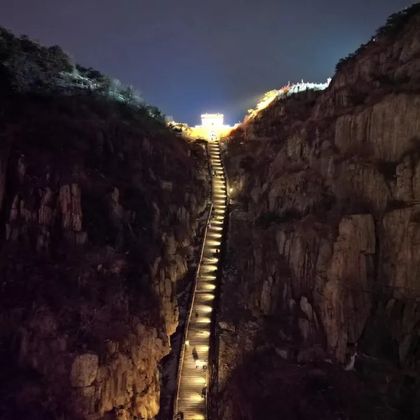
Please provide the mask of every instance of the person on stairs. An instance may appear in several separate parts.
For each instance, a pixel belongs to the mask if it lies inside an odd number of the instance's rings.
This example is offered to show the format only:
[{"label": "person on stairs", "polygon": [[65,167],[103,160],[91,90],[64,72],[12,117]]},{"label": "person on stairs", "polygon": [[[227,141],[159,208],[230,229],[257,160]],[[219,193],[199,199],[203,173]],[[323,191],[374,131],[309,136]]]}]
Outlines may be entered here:
[{"label": "person on stairs", "polygon": [[192,355],[196,365],[196,368],[198,368],[198,361],[199,357],[197,351],[195,347],[193,347],[192,351]]}]

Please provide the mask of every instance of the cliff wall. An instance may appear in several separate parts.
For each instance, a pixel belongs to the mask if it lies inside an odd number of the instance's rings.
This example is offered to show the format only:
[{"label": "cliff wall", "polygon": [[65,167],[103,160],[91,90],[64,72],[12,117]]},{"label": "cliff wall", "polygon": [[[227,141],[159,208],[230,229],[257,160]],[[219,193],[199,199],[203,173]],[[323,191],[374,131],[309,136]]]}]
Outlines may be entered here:
[{"label": "cliff wall", "polygon": [[[177,292],[188,286],[190,269],[193,264],[204,222],[209,191],[209,176],[204,148],[176,137],[148,108],[116,101],[113,97],[83,90],[46,91],[42,89],[19,91],[10,83],[0,101],[0,383],[0,418],[117,419],[154,418],[159,410],[160,379],[159,362],[170,351],[169,338],[178,325]],[[40,58],[39,47],[24,39],[26,67],[33,56]],[[49,65],[42,58],[38,70]],[[21,45],[9,35],[8,42]]]},{"label": "cliff wall", "polygon": [[[322,93],[308,91],[277,101],[241,126],[225,144],[225,160],[231,191],[229,239],[218,320],[219,348],[219,418],[234,419],[278,418],[279,411],[284,419],[319,418],[365,418],[414,419],[420,416],[418,398],[420,394],[419,349],[420,293],[418,248],[420,204],[420,11],[418,5],[395,17],[353,56],[341,62],[329,88]],[[355,371],[350,362],[356,353]]]}]

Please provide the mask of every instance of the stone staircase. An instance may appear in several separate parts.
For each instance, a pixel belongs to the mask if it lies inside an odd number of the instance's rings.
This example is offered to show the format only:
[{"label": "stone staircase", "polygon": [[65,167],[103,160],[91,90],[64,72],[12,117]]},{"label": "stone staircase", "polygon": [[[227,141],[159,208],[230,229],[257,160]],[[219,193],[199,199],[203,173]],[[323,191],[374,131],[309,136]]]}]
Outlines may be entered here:
[{"label": "stone staircase", "polygon": [[220,145],[218,141],[208,142],[208,148],[212,173],[212,200],[213,204],[204,240],[202,254],[197,274],[196,282],[192,304],[186,326],[185,339],[181,355],[178,382],[178,387],[175,404],[175,419],[192,420],[202,420],[207,419],[207,403],[208,369],[211,323],[212,312],[214,308],[214,303],[219,259],[222,243],[227,198],[226,181],[220,154]]}]

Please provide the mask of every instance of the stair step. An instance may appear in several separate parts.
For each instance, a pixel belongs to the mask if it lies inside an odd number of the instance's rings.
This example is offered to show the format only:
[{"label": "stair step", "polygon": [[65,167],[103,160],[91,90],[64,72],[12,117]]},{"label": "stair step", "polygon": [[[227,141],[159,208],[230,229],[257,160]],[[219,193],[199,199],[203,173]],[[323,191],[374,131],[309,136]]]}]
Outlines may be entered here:
[{"label": "stair step", "polygon": [[184,420],[203,420],[207,419],[206,399],[202,396],[203,389],[208,383],[208,374],[207,369],[203,369],[203,365],[207,367],[209,357],[210,343],[211,318],[214,307],[216,283],[220,260],[219,256],[223,238],[223,229],[224,219],[227,208],[226,201],[227,197],[226,192],[227,187],[220,152],[220,143],[208,143],[210,162],[213,172],[212,180],[213,190],[212,194],[213,208],[208,227],[203,243],[203,257],[197,275],[195,292],[193,297],[190,317],[185,334],[184,355],[180,369],[179,387],[177,391],[176,410],[184,414]]}]

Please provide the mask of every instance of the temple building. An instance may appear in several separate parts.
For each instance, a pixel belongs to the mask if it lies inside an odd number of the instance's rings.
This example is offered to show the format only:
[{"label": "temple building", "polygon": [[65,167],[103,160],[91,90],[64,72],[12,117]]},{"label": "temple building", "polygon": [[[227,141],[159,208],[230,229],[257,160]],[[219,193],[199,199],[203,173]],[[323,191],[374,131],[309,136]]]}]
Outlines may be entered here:
[{"label": "temple building", "polygon": [[204,139],[210,141],[215,141],[227,135],[240,124],[232,126],[224,124],[224,115],[219,113],[211,114],[206,113],[201,115],[201,125],[198,125],[191,127],[184,123],[178,123],[168,118],[168,125],[176,129],[185,136],[194,139]]},{"label": "temple building", "polygon": [[235,126],[224,125],[224,115],[219,113],[215,114],[201,114],[201,125],[198,125],[191,128],[191,135],[196,138],[202,138],[211,141],[215,141],[228,134]]}]

